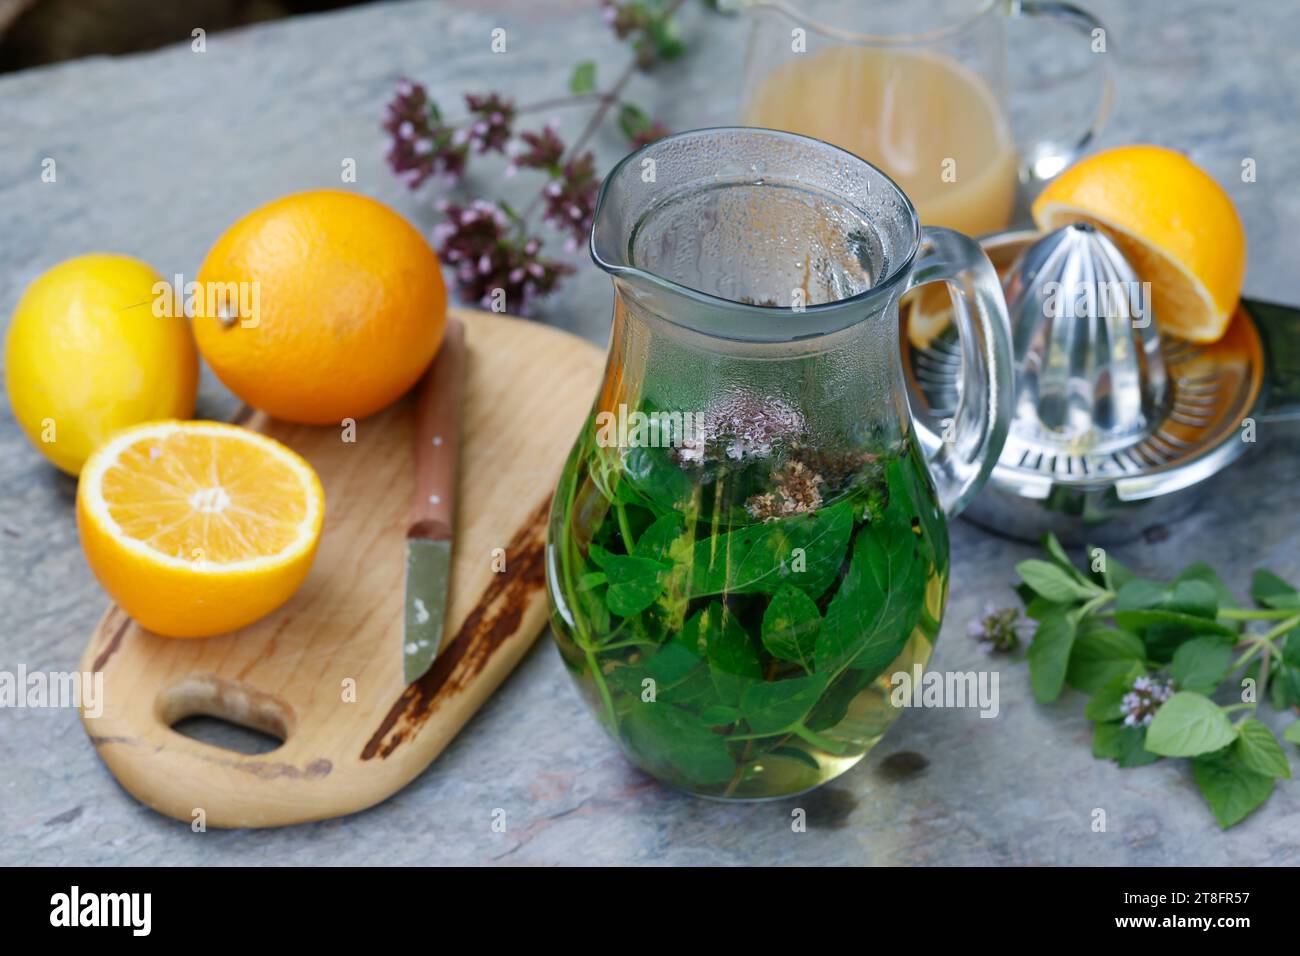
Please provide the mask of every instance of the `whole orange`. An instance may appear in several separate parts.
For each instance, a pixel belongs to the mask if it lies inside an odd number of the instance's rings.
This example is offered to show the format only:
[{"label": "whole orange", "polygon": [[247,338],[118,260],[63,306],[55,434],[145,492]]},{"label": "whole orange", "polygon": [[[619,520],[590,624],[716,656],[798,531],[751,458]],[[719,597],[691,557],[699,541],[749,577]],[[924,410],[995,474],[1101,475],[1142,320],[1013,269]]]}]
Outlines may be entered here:
[{"label": "whole orange", "polygon": [[243,401],[280,419],[322,425],[367,416],[390,404],[415,383],[432,360],[442,340],[446,318],[446,291],[436,254],[417,230],[398,214],[375,200],[343,191],[321,190],[288,195],[253,211],[231,226],[211,249],[199,271],[197,288],[192,296],[194,333],[200,352],[223,383]]}]

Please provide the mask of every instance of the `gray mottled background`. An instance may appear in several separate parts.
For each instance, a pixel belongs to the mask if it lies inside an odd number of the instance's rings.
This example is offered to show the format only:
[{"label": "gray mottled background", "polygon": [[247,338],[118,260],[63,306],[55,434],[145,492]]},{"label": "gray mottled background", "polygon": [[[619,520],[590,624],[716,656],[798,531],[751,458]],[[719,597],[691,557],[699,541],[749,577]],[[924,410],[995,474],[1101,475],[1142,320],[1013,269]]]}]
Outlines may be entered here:
[{"label": "gray mottled background", "polygon": [[[838,781],[797,801],[731,807],[677,795],[629,768],[583,708],[545,637],[436,764],[385,805],[348,818],[282,830],[193,833],[133,802],[101,765],[72,711],[0,711],[0,862],[5,863],[664,863],[840,863],[1279,864],[1300,862],[1300,784],[1284,782],[1266,807],[1226,835],[1216,828],[1182,761],[1124,772],[1092,758],[1078,694],[1046,707],[1032,703],[1022,661],[1001,664],[1002,714],[993,721],[959,710],[906,713],[873,755]],[[44,269],[73,254],[105,249],[141,256],[164,273],[192,275],[210,243],[239,214],[287,191],[339,185],[340,162],[356,159],[361,191],[390,203],[425,228],[434,222],[429,196],[412,197],[386,172],[377,122],[398,75],[424,80],[447,103],[462,91],[497,88],[524,101],[562,93],[573,62],[592,57],[608,79],[626,57],[588,2],[495,0],[470,4],[396,2],[210,36],[202,56],[184,46],[118,59],[97,58],[0,78],[0,314],[7,318],[26,284]],[[1300,304],[1295,238],[1300,232],[1300,135],[1294,106],[1300,85],[1300,8],[1292,1],[1087,0],[1109,25],[1120,96],[1101,145],[1145,140],[1184,150],[1228,188],[1244,217],[1250,244],[1248,294]],[[0,669],[73,669],[105,602],[81,558],[72,515],[73,486],[26,445],[6,404],[0,411]],[[1195,516],[1120,551],[1124,561],[1153,574],[1167,573],[1198,557],[1210,562],[1242,593],[1257,565],[1299,581],[1296,426],[1265,428],[1256,449],[1224,476]],[[744,32],[737,23],[692,14],[688,59],[634,85],[633,96],[676,128],[734,119]],[[992,666],[963,632],[986,599],[1009,604],[1011,565],[1032,552],[959,522],[953,529],[952,597],[934,666],[959,670]],[[612,295],[603,275],[585,264],[540,318],[604,344]],[[223,416],[232,400],[210,377],[204,380],[199,413]],[[523,187],[494,181],[498,164],[470,184],[489,196]],[[622,148],[612,128],[596,139],[600,160],[608,165]],[[508,54],[489,53],[489,31],[507,27]],[[808,809],[808,832],[791,832],[791,808]],[[40,162],[57,158],[58,183],[40,182]],[[1257,160],[1258,182],[1240,182],[1242,158]],[[1107,809],[1108,832],[1089,829],[1094,807]],[[561,128],[574,136],[583,117],[566,110]],[[506,833],[489,828],[495,807],[507,811]]]}]

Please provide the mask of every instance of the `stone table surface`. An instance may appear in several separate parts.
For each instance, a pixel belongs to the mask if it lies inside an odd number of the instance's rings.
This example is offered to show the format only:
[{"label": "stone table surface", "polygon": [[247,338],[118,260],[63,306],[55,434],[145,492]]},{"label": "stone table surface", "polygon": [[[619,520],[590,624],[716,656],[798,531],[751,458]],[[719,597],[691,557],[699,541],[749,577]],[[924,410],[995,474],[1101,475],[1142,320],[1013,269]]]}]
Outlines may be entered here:
[{"label": "stone table surface", "polygon": [[[584,709],[546,636],[441,757],[406,789],[376,808],[342,819],[273,831],[193,832],[130,799],[101,764],[72,710],[0,710],[0,864],[477,863],[868,864],[1300,864],[1300,784],[1284,783],[1265,807],[1227,834],[1216,828],[1183,760],[1125,772],[1091,757],[1081,698],[1071,691],[1051,707],[1032,702],[1023,661],[986,658],[964,631],[986,600],[1009,605],[1011,566],[1035,551],[958,522],[953,525],[951,599],[933,667],[957,670],[998,668],[1002,711],[995,720],[957,709],[905,713],[871,756],[813,795],[768,804],[726,805],[678,795],[630,768]],[[90,250],[123,251],[190,278],[213,238],[242,212],[288,191],[340,185],[341,162],[357,161],[357,189],[391,204],[426,229],[433,224],[432,196],[409,194],[386,170],[377,119],[398,76],[425,81],[448,104],[462,91],[498,88],[525,101],[563,93],[571,64],[590,57],[611,78],[626,57],[587,0],[494,0],[480,3],[388,2],[208,37],[203,54],[183,45],[121,59],[98,58],[0,77],[0,314],[7,318],[28,281],[61,259]],[[1252,249],[1246,291],[1256,297],[1300,303],[1295,237],[1300,233],[1300,145],[1293,98],[1300,87],[1300,8],[1290,0],[1143,2],[1089,0],[1109,26],[1119,99],[1100,144],[1151,141],[1184,150],[1228,188],[1243,216]],[[74,487],[27,446],[6,403],[0,418],[0,669],[73,670],[105,602],[79,552],[72,511]],[[1165,576],[1197,557],[1215,564],[1240,594],[1258,565],[1300,581],[1296,480],[1300,473],[1300,428],[1272,426],[1189,518],[1118,551],[1139,570]],[[692,11],[687,26],[694,47],[680,66],[634,81],[633,96],[676,129],[725,122],[735,114],[744,32],[740,24]],[[538,317],[604,344],[612,295],[604,275],[576,257],[581,271]],[[230,413],[232,398],[205,372],[198,412],[213,417]],[[499,183],[499,166],[469,184],[488,195],[516,195],[525,177]],[[603,165],[617,158],[620,138],[611,128],[594,141]],[[583,118],[570,109],[560,117],[562,130],[574,136]],[[508,31],[505,55],[488,49],[495,27]],[[57,160],[57,182],[40,181],[45,157]],[[807,810],[807,832],[791,831],[794,807]],[[1092,832],[1092,810],[1107,810],[1107,832]],[[1256,159],[1257,182],[1241,181],[1245,157]],[[490,826],[497,808],[507,811],[505,833]]]}]

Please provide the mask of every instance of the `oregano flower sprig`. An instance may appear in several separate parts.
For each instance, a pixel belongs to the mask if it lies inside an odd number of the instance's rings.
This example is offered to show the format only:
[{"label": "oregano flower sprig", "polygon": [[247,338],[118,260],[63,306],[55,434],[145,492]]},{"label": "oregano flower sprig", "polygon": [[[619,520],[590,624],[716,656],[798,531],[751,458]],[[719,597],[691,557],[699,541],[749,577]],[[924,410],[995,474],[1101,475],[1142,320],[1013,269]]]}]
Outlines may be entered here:
[{"label": "oregano flower sprig", "polygon": [[[1269,798],[1277,780],[1291,777],[1287,754],[1268,726],[1254,715],[1266,695],[1276,710],[1300,708],[1300,591],[1267,570],[1255,571],[1251,592],[1256,608],[1241,607],[1218,575],[1204,562],[1191,564],[1168,582],[1141,578],[1100,549],[1088,548],[1092,563],[1088,573],[1076,569],[1055,537],[1045,538],[1048,560],[1029,560],[1016,565],[1027,616],[1038,623],[1028,654],[1031,687],[1040,703],[1057,700],[1066,684],[1091,696],[1084,713],[1094,723],[1093,754],[1124,767],[1142,766],[1166,757],[1191,758],[1194,780],[1222,828],[1234,826]],[[1282,738],[1300,746],[1300,720],[1288,725]],[[1245,631],[1248,622],[1265,622],[1262,631]]]},{"label": "oregano flower sprig", "polygon": [[383,128],[392,137],[387,155],[388,164],[410,189],[416,189],[432,176],[440,174],[453,181],[458,181],[465,167],[468,147],[463,139],[458,140],[455,130],[443,122],[439,108],[428,96],[424,86],[403,78],[398,83],[395,95],[387,105]]},{"label": "oregano flower sprig", "polygon": [[477,200],[465,207],[445,200],[438,207],[446,218],[434,230],[434,242],[439,246],[444,262],[453,267],[456,284],[463,297],[488,309],[495,308],[494,296],[500,291],[506,302],[515,302],[522,314],[526,314],[535,297],[549,293],[562,276],[572,272],[572,266],[541,257],[539,240],[523,236],[515,224],[515,215],[508,206]]},{"label": "oregano flower sprig", "polygon": [[[611,110],[617,109],[618,126],[633,149],[665,136],[670,130],[625,98],[626,87],[636,73],[678,58],[685,50],[675,16],[686,0],[640,0],[636,2],[603,1],[601,11],[617,37],[630,43],[634,57],[608,89],[598,90],[595,61],[579,62],[570,76],[568,94],[522,106],[496,92],[464,94],[464,117],[449,123],[425,86],[403,78],[387,106],[383,126],[390,138],[386,159],[394,172],[412,191],[439,176],[453,185],[461,182],[473,156],[499,153],[508,157],[507,177],[525,169],[543,173],[547,180],[532,201],[518,214],[506,204],[478,198],[468,203],[441,203],[445,218],[434,233],[435,246],[445,262],[454,266],[454,286],[462,301],[526,315],[537,299],[552,292],[573,266],[543,255],[543,239],[529,229],[534,212],[564,236],[566,249],[572,253],[584,243],[590,231],[601,177],[587,144]],[[521,116],[584,104],[595,106],[583,130],[571,144],[564,143],[552,122],[537,130],[518,130]]]}]

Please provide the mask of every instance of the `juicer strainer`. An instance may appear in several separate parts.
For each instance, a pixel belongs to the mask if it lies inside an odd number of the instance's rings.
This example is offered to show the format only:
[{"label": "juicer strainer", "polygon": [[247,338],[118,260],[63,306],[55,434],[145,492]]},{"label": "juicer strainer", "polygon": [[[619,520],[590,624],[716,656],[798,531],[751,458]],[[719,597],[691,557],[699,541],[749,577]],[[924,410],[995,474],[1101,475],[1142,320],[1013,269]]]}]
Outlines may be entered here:
[{"label": "juicer strainer", "polygon": [[[1253,448],[1253,423],[1298,417],[1300,402],[1300,310],[1243,299],[1222,340],[1205,346],[1158,334],[1159,316],[1144,310],[1146,304],[1124,295],[1071,298],[1070,291],[1090,284],[1115,283],[1114,289],[1133,289],[1134,274],[1118,249],[1100,232],[1080,223],[1044,236],[1030,230],[990,235],[980,242],[1003,278],[1012,324],[1016,381],[1011,430],[990,480],[964,512],[973,522],[1000,534],[1031,540],[1050,530],[1068,544],[1111,543],[1135,538],[1153,525],[1178,519],[1194,506],[1209,479]],[[937,424],[951,418],[960,391],[960,365],[955,333],[948,327],[922,347],[900,334],[913,413]]]}]

